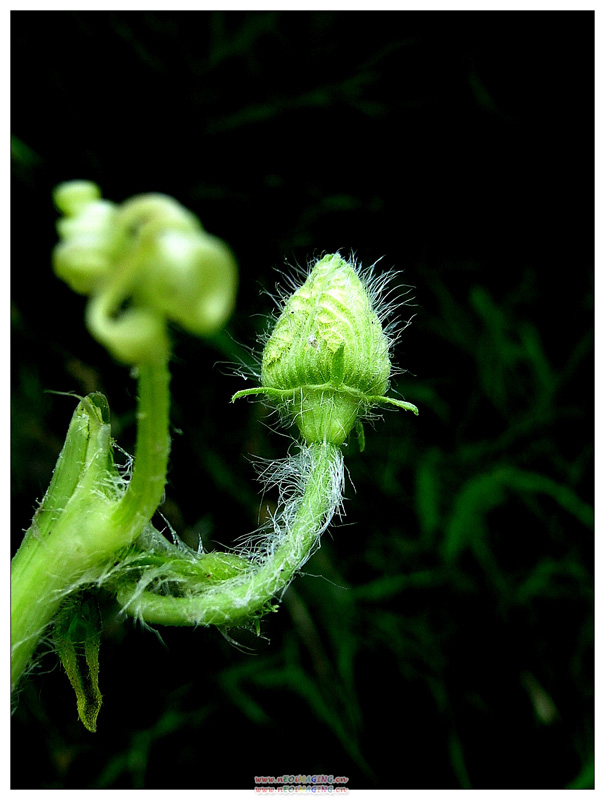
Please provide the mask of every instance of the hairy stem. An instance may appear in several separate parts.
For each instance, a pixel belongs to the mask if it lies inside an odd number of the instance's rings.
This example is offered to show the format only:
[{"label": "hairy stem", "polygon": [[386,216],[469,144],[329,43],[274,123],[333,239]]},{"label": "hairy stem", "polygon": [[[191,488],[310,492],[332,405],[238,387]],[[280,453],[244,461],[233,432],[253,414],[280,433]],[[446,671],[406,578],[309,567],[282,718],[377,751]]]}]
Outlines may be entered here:
[{"label": "hairy stem", "polygon": [[132,582],[122,587],[118,593],[118,601],[128,613],[151,624],[182,625],[213,625],[232,626],[249,622],[265,612],[270,601],[285,590],[296,573],[311,555],[322,533],[340,502],[342,489],[342,455],[339,448],[329,443],[314,443],[306,450],[309,460],[307,475],[301,494],[284,511],[282,518],[286,529],[279,531],[273,548],[269,547],[263,560],[236,577],[204,590],[200,581],[200,591],[182,597],[164,596],[140,589]]}]

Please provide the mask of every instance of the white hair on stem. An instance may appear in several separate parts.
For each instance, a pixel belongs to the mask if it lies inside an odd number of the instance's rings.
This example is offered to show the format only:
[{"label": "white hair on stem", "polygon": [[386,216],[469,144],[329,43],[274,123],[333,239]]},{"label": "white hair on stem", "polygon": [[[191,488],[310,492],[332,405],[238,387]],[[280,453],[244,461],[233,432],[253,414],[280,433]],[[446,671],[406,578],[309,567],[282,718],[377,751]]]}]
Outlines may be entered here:
[{"label": "white hair on stem", "polygon": [[[280,599],[295,575],[304,565],[319,546],[320,537],[336,513],[341,513],[344,478],[343,458],[339,448],[328,444],[315,444],[310,446],[302,445],[297,455],[263,466],[261,477],[267,487],[278,486],[280,493],[278,510],[261,529],[250,535],[229,555],[238,560],[238,569],[232,576],[213,584],[203,580],[210,554],[197,555],[191,551],[187,558],[191,568],[190,572],[181,570],[177,560],[146,568],[119,590],[118,598],[126,612],[147,624],[200,625],[218,625],[228,627],[251,624],[270,609],[273,599]],[[161,595],[162,590],[169,586],[179,594]],[[133,558],[130,569],[137,570],[137,560]]]}]

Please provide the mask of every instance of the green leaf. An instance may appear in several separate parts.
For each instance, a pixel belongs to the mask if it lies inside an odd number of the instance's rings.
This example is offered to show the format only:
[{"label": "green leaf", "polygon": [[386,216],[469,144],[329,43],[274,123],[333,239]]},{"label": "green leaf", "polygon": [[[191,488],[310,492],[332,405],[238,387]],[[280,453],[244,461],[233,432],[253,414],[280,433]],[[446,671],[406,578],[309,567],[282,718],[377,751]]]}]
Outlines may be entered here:
[{"label": "green leaf", "polygon": [[94,597],[81,594],[70,599],[57,616],[53,636],[54,643],[61,661],[76,695],[78,716],[89,732],[96,732],[97,719],[102,702],[102,696],[98,684],[100,636],[101,622],[97,603]]},{"label": "green leaf", "polygon": [[[101,479],[105,467],[112,469],[112,462],[109,417],[109,407],[105,396],[100,393],[92,393],[80,401],[73,415],[63,447],[56,464],[48,490],[34,517],[34,524],[36,535],[47,535],[56,523],[89,468],[94,464],[94,469]],[[106,459],[94,458],[99,451],[106,451]]]}]

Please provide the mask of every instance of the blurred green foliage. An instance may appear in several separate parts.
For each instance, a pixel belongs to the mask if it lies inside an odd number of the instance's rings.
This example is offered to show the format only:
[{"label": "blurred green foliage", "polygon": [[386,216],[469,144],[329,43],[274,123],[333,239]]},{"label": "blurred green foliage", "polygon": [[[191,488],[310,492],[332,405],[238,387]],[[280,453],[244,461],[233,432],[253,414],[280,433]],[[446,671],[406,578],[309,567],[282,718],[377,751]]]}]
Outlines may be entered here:
[{"label": "blurred green foliage", "polygon": [[349,443],[346,513],[255,638],[244,632],[162,629],[161,639],[119,618],[106,600],[99,675],[104,704],[94,736],[81,729],[67,681],[52,654],[42,654],[38,672],[24,685],[13,720],[13,788],[252,788],[255,775],[324,773],[349,776],[351,788],[587,788],[593,785],[593,403],[592,13],[507,13],[169,12],[17,12],[12,14],[13,60],[13,530],[16,544],[49,480],[73,408],[44,390],[104,391],[109,396],[117,442],[132,452],[135,383],[87,335],[80,321],[84,304],[53,279],[49,257],[55,238],[50,193],[56,182],[79,177],[94,180],[116,201],[141,191],[165,191],[199,214],[207,229],[231,243],[242,267],[238,309],[226,333],[208,346],[175,332],[172,468],[163,513],[192,545],[225,546],[257,525],[259,502],[247,454],[279,459],[289,446],[259,404],[228,404],[241,383],[223,362],[238,360],[263,328],[276,266],[340,248],[402,269],[417,298],[399,313],[416,318],[403,335],[395,357],[409,372],[396,376],[393,389],[422,410],[418,419],[388,411],[366,434],[366,451]]}]

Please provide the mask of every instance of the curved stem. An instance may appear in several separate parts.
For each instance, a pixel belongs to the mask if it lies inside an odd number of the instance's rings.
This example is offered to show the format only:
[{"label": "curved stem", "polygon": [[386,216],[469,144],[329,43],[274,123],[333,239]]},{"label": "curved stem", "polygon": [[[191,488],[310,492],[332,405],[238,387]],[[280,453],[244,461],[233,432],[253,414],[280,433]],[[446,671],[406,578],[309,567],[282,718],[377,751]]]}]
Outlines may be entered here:
[{"label": "curved stem", "polygon": [[170,397],[169,389],[170,375],[166,359],[156,363],[141,365],[139,369],[139,394],[137,414],[137,434],[133,473],[125,493],[111,514],[111,524],[121,531],[128,531],[128,542],[124,539],[120,544],[125,545],[131,543],[142,531],[144,526],[151,518],[161,502],[166,481],[168,459],[170,448],[169,423]]},{"label": "curved stem", "polygon": [[311,444],[307,450],[309,457],[307,478],[301,495],[295,501],[293,517],[289,519],[289,506],[284,512],[285,530],[281,530],[274,549],[269,548],[264,561],[234,578],[195,594],[181,597],[162,596],[148,591],[140,591],[133,582],[118,591],[118,600],[128,613],[152,624],[183,625],[217,625],[232,626],[252,620],[268,610],[268,605],[275,596],[283,593],[296,573],[306,562],[340,502],[342,494],[342,454],[339,448],[329,443]]}]

